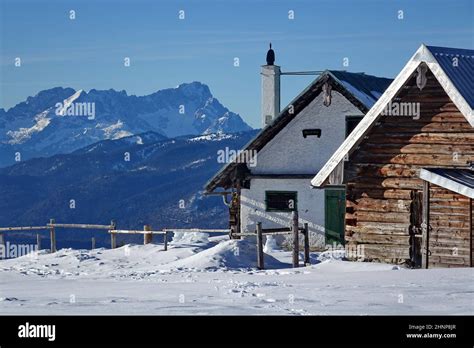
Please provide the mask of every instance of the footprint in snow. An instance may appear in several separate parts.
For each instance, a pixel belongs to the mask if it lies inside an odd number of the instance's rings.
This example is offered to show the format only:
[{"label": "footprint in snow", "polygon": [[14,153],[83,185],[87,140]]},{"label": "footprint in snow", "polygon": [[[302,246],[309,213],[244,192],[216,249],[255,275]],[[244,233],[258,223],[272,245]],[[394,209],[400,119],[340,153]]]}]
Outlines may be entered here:
[{"label": "footprint in snow", "polygon": [[8,302],[19,301],[19,299],[15,297],[1,297],[0,300],[0,302],[6,301]]}]

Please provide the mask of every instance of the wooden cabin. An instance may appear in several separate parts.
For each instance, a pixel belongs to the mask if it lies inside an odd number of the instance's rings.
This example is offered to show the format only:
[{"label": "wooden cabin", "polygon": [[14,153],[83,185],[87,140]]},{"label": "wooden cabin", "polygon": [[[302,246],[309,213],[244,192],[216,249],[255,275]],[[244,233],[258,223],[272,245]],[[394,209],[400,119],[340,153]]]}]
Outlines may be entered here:
[{"label": "wooden cabin", "polygon": [[413,266],[436,267],[473,266],[472,187],[473,183],[470,165],[474,158],[474,50],[433,47],[422,45],[381,97],[349,136],[312,180],[313,187],[326,189],[332,185],[340,185],[346,189],[345,239],[347,243],[361,247],[362,254],[354,258],[392,262],[406,262]]},{"label": "wooden cabin", "polygon": [[262,222],[264,228],[275,228],[288,227],[291,221],[291,212],[298,209],[300,224],[308,223],[313,243],[323,245],[329,240],[339,240],[339,236],[326,233],[343,226],[344,215],[326,219],[325,212],[340,207],[343,214],[344,191],[334,187],[319,191],[308,189],[315,172],[319,170],[385,90],[392,80],[359,73],[352,73],[344,71],[324,71],[299,95],[279,113],[279,89],[280,83],[276,76],[281,73],[279,68],[271,61],[262,68],[262,122],[263,130],[242,149],[242,154],[250,154],[254,162],[239,158],[225,165],[207,184],[205,188],[207,194],[221,194],[227,197],[226,202],[229,207],[229,225],[232,233],[241,233],[254,232],[257,222]]}]

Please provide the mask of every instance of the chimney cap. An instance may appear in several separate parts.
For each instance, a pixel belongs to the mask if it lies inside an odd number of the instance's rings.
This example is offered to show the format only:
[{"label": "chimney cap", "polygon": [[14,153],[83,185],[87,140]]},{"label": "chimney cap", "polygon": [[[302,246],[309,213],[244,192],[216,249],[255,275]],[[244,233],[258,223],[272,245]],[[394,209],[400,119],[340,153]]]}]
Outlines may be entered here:
[{"label": "chimney cap", "polygon": [[266,57],[267,65],[274,65],[275,59],[275,53],[273,49],[272,50],[272,45],[270,42],[269,47],[270,47],[267,53]]}]

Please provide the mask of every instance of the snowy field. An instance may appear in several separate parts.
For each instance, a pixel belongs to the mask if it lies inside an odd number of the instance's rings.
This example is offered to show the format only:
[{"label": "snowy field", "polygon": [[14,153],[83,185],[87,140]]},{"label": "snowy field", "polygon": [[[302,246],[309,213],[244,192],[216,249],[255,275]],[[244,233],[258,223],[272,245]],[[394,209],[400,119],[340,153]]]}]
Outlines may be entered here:
[{"label": "snowy field", "polygon": [[0,313],[13,315],[32,314],[86,314],[245,315],[301,315],[372,314],[419,315],[474,314],[474,269],[445,269],[411,270],[388,264],[351,262],[331,258],[327,253],[311,255],[313,266],[290,269],[291,253],[271,250],[265,255],[266,270],[255,270],[256,247],[251,242],[230,240],[226,237],[211,237],[186,233],[176,236],[165,253],[162,245],[128,245],[115,249],[76,250],[64,249],[51,255],[44,251],[14,259],[0,260]]}]

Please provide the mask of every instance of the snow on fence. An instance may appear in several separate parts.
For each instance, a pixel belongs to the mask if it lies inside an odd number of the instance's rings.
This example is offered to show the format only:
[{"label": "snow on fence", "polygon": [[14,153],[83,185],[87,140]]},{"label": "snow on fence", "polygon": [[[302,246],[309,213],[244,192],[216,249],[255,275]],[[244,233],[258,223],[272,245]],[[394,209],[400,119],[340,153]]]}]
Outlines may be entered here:
[{"label": "snow on fence", "polygon": [[[293,238],[293,250],[292,259],[293,267],[299,267],[299,234],[302,233],[304,238],[304,265],[310,264],[309,247],[309,232],[307,223],[300,227],[298,221],[298,211],[293,211],[292,217],[291,227],[283,228],[262,228],[262,223],[258,221],[255,232],[251,233],[234,233],[230,234],[231,229],[202,229],[198,228],[182,229],[172,229],[152,230],[150,225],[144,225],[144,230],[133,230],[117,229],[116,224],[113,219],[109,225],[87,224],[76,224],[56,223],[54,219],[50,219],[50,222],[44,226],[0,227],[0,242],[3,245],[3,235],[1,232],[16,231],[50,230],[50,252],[56,252],[56,241],[55,228],[103,229],[107,230],[111,237],[111,248],[114,249],[117,247],[116,239],[118,234],[143,234],[144,238],[144,244],[148,244],[152,242],[153,235],[164,235],[164,250],[168,250],[168,233],[229,233],[229,237],[252,236],[256,236],[257,244],[257,268],[264,269],[263,235],[269,235],[292,234]],[[39,251],[41,239],[39,234],[37,234],[37,248]],[[93,236],[92,241],[92,246],[95,247],[95,239]]]},{"label": "snow on fence", "polygon": [[[230,233],[230,229],[200,229],[196,228],[186,229],[172,229],[152,230],[150,225],[144,225],[144,230],[134,230],[118,229],[114,220],[111,221],[109,225],[91,224],[82,224],[56,223],[54,219],[50,219],[49,223],[44,226],[27,226],[5,227],[0,227],[0,244],[4,244],[3,232],[20,231],[50,230],[50,251],[53,252],[57,251],[56,244],[56,228],[92,229],[102,229],[107,230],[111,237],[111,248],[113,249],[117,247],[116,239],[118,234],[144,234],[144,244],[148,244],[152,242],[153,235],[164,235],[164,250],[167,250],[168,246],[168,237],[171,232],[189,232],[193,233],[197,232],[206,233]],[[41,236],[37,233],[37,250],[41,250]],[[95,247],[95,238],[92,236],[92,241],[93,250]]]}]

